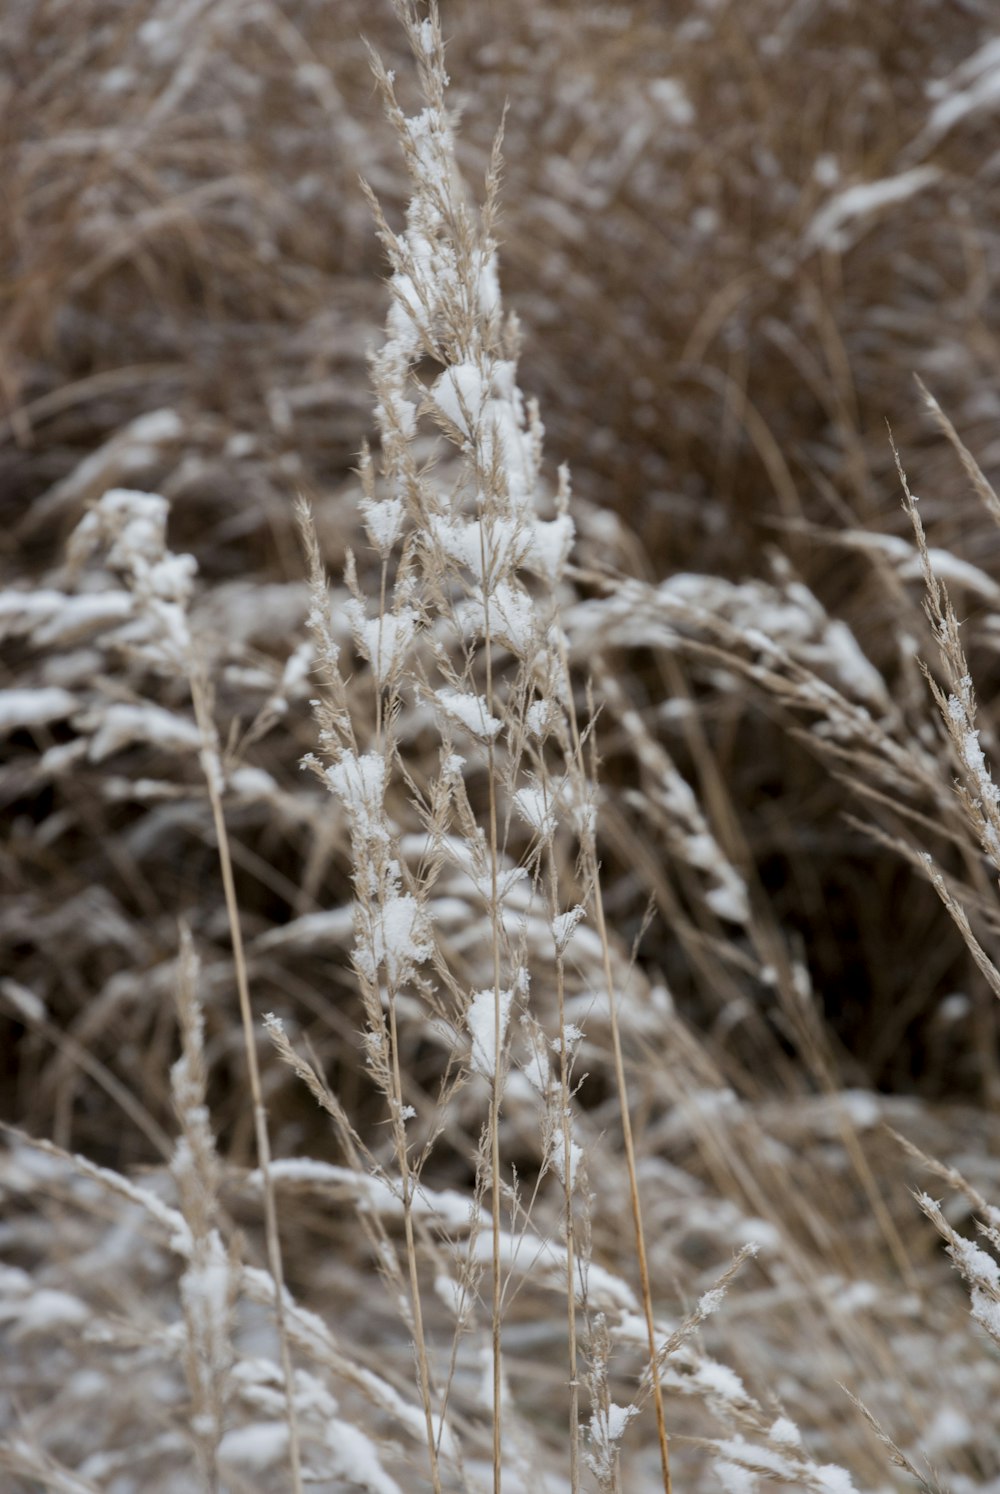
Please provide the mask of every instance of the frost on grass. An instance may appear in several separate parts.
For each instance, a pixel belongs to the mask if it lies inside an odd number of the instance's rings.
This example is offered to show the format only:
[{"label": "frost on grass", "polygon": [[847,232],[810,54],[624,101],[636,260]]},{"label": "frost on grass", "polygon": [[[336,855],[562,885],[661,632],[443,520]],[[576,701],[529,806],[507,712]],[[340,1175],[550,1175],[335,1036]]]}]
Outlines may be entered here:
[{"label": "frost on grass", "polygon": [[[918,1195],[919,1206],[935,1226],[947,1244],[948,1253],[968,1286],[971,1304],[971,1315],[996,1346],[1000,1346],[1000,1267],[994,1257],[981,1247],[958,1233],[947,1220],[939,1204],[924,1192]],[[1000,1250],[1000,1230],[994,1217],[979,1226],[994,1250]],[[972,1191],[956,1173],[954,1180],[971,1195]],[[980,1210],[983,1201],[975,1198],[976,1207]]]}]

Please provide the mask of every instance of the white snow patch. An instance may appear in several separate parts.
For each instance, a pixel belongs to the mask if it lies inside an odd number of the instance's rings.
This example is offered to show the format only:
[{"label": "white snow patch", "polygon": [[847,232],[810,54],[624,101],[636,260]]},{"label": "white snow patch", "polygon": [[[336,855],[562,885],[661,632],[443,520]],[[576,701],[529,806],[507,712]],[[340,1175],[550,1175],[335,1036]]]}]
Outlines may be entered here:
[{"label": "white snow patch", "polygon": [[921,166],[891,177],[872,182],[857,183],[843,189],[827,200],[814,216],[805,233],[806,246],[843,253],[863,232],[867,221],[883,208],[897,204],[936,184],[941,178],[941,171],[937,167]]},{"label": "white snow patch", "polygon": [[566,513],[551,521],[534,520],[528,531],[528,541],[524,562],[526,567],[552,584],[561,576],[571,550],[575,534],[575,527],[571,518]]},{"label": "white snow patch", "polygon": [[439,377],[433,388],[433,398],[440,411],[461,434],[468,438],[474,438],[485,405],[489,397],[489,387],[479,367],[471,361],[452,365]]},{"label": "white snow patch", "polygon": [[327,779],[359,826],[365,829],[380,819],[382,811],[386,768],[384,759],[377,754],[369,753],[359,756],[351,752],[345,752],[339,761],[325,770]]},{"label": "white snow patch", "polygon": [[79,729],[92,732],[88,755],[92,761],[100,761],[135,743],[147,743],[167,752],[201,748],[201,733],[195,723],[150,702],[135,705],[122,703],[105,706],[77,716],[73,723]]},{"label": "white snow patch", "polygon": [[50,1334],[77,1329],[90,1318],[90,1311],[80,1299],[66,1292],[49,1288],[34,1289],[19,1301],[0,1307],[0,1319],[14,1320],[13,1339],[22,1339],[41,1334]]},{"label": "white snow patch", "polygon": [[515,791],[513,798],[518,812],[530,827],[543,839],[551,837],[557,825],[553,795],[538,784],[529,784]]},{"label": "white snow patch", "polygon": [[274,1466],[286,1456],[288,1444],[288,1427],[286,1422],[264,1422],[227,1431],[219,1443],[218,1454],[220,1461],[259,1472]]},{"label": "white snow patch", "polygon": [[7,734],[18,729],[42,726],[52,721],[64,719],[76,710],[78,703],[75,697],[65,689],[54,687],[25,688],[0,689],[0,734]]},{"label": "white snow patch", "polygon": [[475,737],[483,742],[494,739],[502,729],[503,723],[489,712],[486,697],[449,688],[443,688],[434,692],[434,697],[449,718],[459,723]]},{"label": "white snow patch", "polygon": [[364,912],[360,914],[356,926],[359,930],[359,942],[355,952],[356,965],[368,979],[374,981],[379,967],[384,967],[387,984],[392,990],[407,980],[415,967],[429,957],[431,946],[427,933],[426,911],[412,894],[388,894],[371,918]]},{"label": "white snow patch", "polygon": [[402,665],[416,632],[419,616],[412,608],[402,607],[396,612],[369,619],[365,618],[362,604],[353,598],[345,605],[357,647],[370,662],[377,683],[383,684],[392,679]]},{"label": "white snow patch", "polygon": [[537,621],[532,600],[523,588],[508,581],[500,581],[485,600],[481,593],[461,604],[456,612],[460,627],[471,637],[485,639],[488,633],[493,642],[509,648],[516,656],[525,657],[529,655],[536,633]]},{"label": "white snow patch", "polygon": [[501,1051],[508,1026],[513,993],[511,989],[495,992],[492,988],[474,993],[467,1012],[466,1019],[472,1041],[472,1065],[474,1069],[488,1079],[495,1079],[497,1067],[497,1006],[499,1003],[499,1034]]},{"label": "white snow patch", "polygon": [[405,518],[405,508],[402,498],[397,497],[378,501],[367,498],[362,498],[359,505],[366,529],[373,545],[384,558],[398,541],[401,535]]}]

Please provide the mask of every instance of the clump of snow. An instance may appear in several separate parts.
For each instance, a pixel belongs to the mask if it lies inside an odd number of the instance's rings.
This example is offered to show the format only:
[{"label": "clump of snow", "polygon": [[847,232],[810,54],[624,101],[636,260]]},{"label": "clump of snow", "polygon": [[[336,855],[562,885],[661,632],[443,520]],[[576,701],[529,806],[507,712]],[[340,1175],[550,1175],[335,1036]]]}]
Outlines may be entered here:
[{"label": "clump of snow", "polygon": [[533,1048],[522,1067],[522,1071],[529,1085],[539,1096],[545,1096],[551,1083],[551,1078],[547,1053],[544,1048]]},{"label": "clump of snow", "polygon": [[514,654],[523,658],[530,656],[536,635],[537,623],[534,606],[526,591],[508,581],[500,581],[485,600],[481,593],[462,603],[456,612],[460,626],[470,638],[490,638],[493,642],[506,647]]},{"label": "clump of snow", "polygon": [[510,989],[498,991],[488,989],[474,993],[466,1015],[466,1019],[472,1042],[471,1060],[474,1070],[490,1080],[495,1080],[497,1076],[497,1009],[499,1005],[499,1033],[501,1050],[505,1039],[514,992]]},{"label": "clump of snow", "polygon": [[0,734],[6,735],[16,730],[41,726],[70,716],[77,707],[77,699],[68,691],[58,687],[32,687],[0,689]]},{"label": "clump of snow", "polygon": [[1000,107],[1000,38],[993,37],[960,65],[948,79],[937,81],[929,86],[928,91],[937,101],[927,123],[926,134],[933,141],[939,139],[961,121],[974,113]]},{"label": "clump of snow", "polygon": [[749,921],[750,909],[746,886],[738,876],[734,874],[718,885],[706,890],[704,894],[705,903],[717,917],[733,923],[745,924]]},{"label": "clump of snow", "polygon": [[449,718],[459,723],[475,737],[483,742],[496,737],[501,730],[503,723],[489,712],[486,697],[449,688],[443,688],[435,691],[434,697]]},{"label": "clump of snow", "polygon": [[431,944],[428,936],[426,911],[412,894],[388,894],[374,913],[359,908],[358,916],[363,932],[355,952],[355,959],[359,969],[370,980],[375,981],[379,967],[384,967],[386,980],[391,990],[396,988],[406,980],[414,967],[428,958],[431,951]]},{"label": "clump of snow", "polygon": [[556,828],[557,822],[552,792],[540,784],[528,784],[515,791],[513,798],[518,812],[528,825],[543,839],[551,837]]},{"label": "clump of snow", "polygon": [[851,1477],[846,1470],[836,1465],[828,1464],[811,1471],[817,1487],[831,1494],[857,1494],[856,1487]]},{"label": "clump of snow", "polygon": [[587,1455],[587,1461],[594,1473],[604,1482],[611,1477],[614,1469],[618,1446],[631,1420],[639,1414],[636,1405],[621,1406],[610,1400],[606,1406],[597,1406],[589,1419],[588,1434],[591,1450]]},{"label": "clump of snow", "polygon": [[868,222],[884,207],[893,206],[934,185],[941,179],[941,172],[937,167],[921,166],[878,181],[858,183],[844,188],[831,197],[815,214],[805,233],[805,242],[811,247],[842,253],[859,237]]},{"label": "clump of snow", "polygon": [[[496,873],[496,901],[498,905],[508,900],[522,885],[528,878],[528,871],[524,866],[499,867]],[[493,902],[493,873],[487,869],[469,868],[469,875],[480,895],[488,902]]]},{"label": "clump of snow", "polygon": [[573,933],[584,916],[585,910],[581,905],[577,905],[567,911],[556,916],[552,922],[552,935],[558,950],[564,951]]},{"label": "clump of snow", "polygon": [[365,617],[363,603],[353,598],[345,605],[357,647],[370,662],[377,683],[381,685],[391,681],[401,668],[416,633],[419,617],[414,609],[407,607],[370,619]]},{"label": "clump of snow", "polygon": [[719,1310],[725,1298],[725,1289],[717,1287],[703,1294],[699,1299],[697,1306],[698,1314],[703,1317],[710,1316]]},{"label": "clump of snow", "polygon": [[467,438],[474,438],[489,394],[489,386],[478,366],[470,361],[450,366],[438,379],[433,388],[433,398],[438,408],[451,424]]},{"label": "clump of snow", "polygon": [[202,746],[201,733],[195,723],[150,702],[133,705],[122,703],[103,706],[76,716],[74,723],[80,730],[92,732],[88,755],[92,761],[100,761],[136,743],[145,743],[170,752],[197,749]]},{"label": "clump of snow", "polygon": [[749,1470],[725,1460],[715,1462],[715,1469],[723,1494],[756,1494],[758,1484],[756,1476]]},{"label": "clump of snow", "polygon": [[924,1435],[924,1443],[929,1454],[933,1455],[946,1452],[952,1449],[971,1445],[973,1437],[973,1429],[967,1416],[961,1411],[951,1406],[942,1406],[936,1413]]},{"label": "clump of snow", "polygon": [[670,123],[684,128],[694,122],[695,111],[682,82],[675,77],[662,77],[652,80],[647,87],[647,91],[652,101],[658,106]]},{"label": "clump of snow", "polygon": [[37,1336],[59,1334],[78,1329],[91,1317],[90,1309],[79,1298],[69,1293],[51,1288],[35,1287],[32,1291],[14,1301],[0,1304],[0,1321],[5,1319],[13,1322],[11,1337],[16,1340]]},{"label": "clump of snow", "polygon": [[368,831],[377,827],[381,817],[385,783],[386,767],[384,757],[373,752],[359,756],[346,750],[337,763],[327,768],[326,775],[332,787],[342,800],[351,816]]},{"label": "clump of snow", "polygon": [[271,1421],[256,1423],[227,1431],[219,1443],[218,1454],[220,1462],[253,1471],[259,1471],[273,1467],[287,1458],[289,1431],[287,1422]]},{"label": "clump of snow", "polygon": [[525,722],[528,729],[531,733],[540,737],[545,736],[551,723],[553,705],[547,700],[542,699],[532,702],[525,715]]},{"label": "clump of snow", "polygon": [[560,578],[570,554],[575,534],[575,527],[569,515],[564,514],[551,521],[534,520],[528,531],[528,540],[524,561],[526,567],[540,576],[551,584]]},{"label": "clump of snow", "polygon": [[562,1129],[555,1129],[552,1140],[552,1165],[561,1182],[572,1191],[575,1186],[578,1168],[583,1156],[583,1151],[580,1145],[571,1139],[569,1143],[569,1176],[567,1180],[566,1143]]},{"label": "clump of snow", "polygon": [[492,592],[497,582],[520,564],[528,545],[528,539],[524,526],[515,518],[499,515],[493,515],[469,522],[439,515],[431,516],[429,528],[435,542],[445,556],[465,568],[481,587]]},{"label": "clump of snow", "polygon": [[401,497],[390,498],[379,501],[363,497],[358,504],[371,542],[383,558],[388,555],[401,536],[405,518],[405,506]]},{"label": "clump of snow", "polygon": [[749,1401],[746,1389],[741,1379],[731,1368],[716,1361],[707,1358],[700,1361],[693,1372],[692,1378],[699,1388],[706,1396],[737,1405]]}]

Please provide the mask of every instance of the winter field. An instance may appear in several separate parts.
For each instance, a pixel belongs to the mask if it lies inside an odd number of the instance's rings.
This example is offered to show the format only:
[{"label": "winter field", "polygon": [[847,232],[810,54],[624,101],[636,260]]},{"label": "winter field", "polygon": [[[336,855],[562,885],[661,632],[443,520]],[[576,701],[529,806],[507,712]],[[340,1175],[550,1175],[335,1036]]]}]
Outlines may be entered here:
[{"label": "winter field", "polygon": [[1000,497],[1000,26],[993,0],[635,0],[592,6],[557,0],[345,0],[0,0],[0,804],[0,1488],[13,1494],[284,1494],[289,1491],[751,1494],[777,1486],[819,1494],[1000,1491]]}]

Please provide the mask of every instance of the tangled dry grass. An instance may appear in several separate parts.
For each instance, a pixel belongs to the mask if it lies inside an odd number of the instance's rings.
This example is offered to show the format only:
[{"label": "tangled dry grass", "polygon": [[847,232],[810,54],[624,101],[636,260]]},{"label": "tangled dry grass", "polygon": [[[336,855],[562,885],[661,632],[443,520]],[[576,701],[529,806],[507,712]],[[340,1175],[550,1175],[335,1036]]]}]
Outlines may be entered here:
[{"label": "tangled dry grass", "polygon": [[0,1465],[11,1490],[552,1489],[999,1490],[998,1060],[997,526],[996,119],[1000,49],[990,5],[683,4],[447,3],[441,27],[425,9],[309,0],[7,0],[2,39],[0,380],[2,855],[3,1417]]}]

